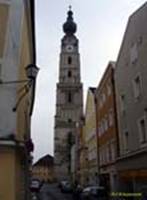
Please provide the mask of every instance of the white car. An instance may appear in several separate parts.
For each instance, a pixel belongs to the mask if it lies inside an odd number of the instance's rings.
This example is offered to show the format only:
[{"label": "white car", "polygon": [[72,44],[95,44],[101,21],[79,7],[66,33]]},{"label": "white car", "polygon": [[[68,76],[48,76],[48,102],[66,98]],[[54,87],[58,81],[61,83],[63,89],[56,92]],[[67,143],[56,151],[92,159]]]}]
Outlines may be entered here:
[{"label": "white car", "polygon": [[41,184],[40,180],[36,179],[32,179],[30,186],[30,190],[33,192],[39,192]]},{"label": "white car", "polygon": [[89,200],[89,199],[92,200],[101,199],[105,199],[106,195],[106,192],[104,187],[100,186],[89,186],[85,188],[84,188],[81,194],[81,199],[84,200],[88,199]]}]

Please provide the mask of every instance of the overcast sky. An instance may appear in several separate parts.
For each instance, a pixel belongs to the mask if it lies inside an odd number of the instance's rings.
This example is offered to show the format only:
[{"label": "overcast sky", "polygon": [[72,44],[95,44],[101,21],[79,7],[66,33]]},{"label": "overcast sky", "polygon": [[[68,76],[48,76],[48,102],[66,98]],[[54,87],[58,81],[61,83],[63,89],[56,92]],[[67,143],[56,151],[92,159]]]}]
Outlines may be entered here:
[{"label": "overcast sky", "polygon": [[66,21],[68,6],[72,4],[72,9],[74,13],[74,20],[77,24],[78,28],[76,34],[79,39],[79,44],[81,59],[81,75],[84,86],[84,97],[86,97],[87,88],[91,86],[96,87],[101,78],[104,71],[109,61],[116,61],[126,26],[129,16],[146,1],[140,0],[36,0],[36,36],[37,58],[37,64],[40,69],[37,81],[36,96],[33,116],[32,119],[32,137],[35,144],[35,149],[34,154],[35,160],[48,153],[53,155],[53,145],[54,121],[56,98],[56,83],[58,82],[59,62],[59,58],[61,38],[63,37],[62,25]]}]

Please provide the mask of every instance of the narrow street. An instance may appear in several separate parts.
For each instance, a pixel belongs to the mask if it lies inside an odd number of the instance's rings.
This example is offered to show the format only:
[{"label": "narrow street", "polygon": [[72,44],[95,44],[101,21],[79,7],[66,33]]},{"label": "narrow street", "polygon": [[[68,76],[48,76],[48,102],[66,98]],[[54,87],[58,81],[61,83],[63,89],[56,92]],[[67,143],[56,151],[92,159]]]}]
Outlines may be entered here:
[{"label": "narrow street", "polygon": [[44,184],[41,189],[40,194],[40,200],[72,200],[72,195],[67,193],[61,193],[59,187],[58,189],[57,184]]}]

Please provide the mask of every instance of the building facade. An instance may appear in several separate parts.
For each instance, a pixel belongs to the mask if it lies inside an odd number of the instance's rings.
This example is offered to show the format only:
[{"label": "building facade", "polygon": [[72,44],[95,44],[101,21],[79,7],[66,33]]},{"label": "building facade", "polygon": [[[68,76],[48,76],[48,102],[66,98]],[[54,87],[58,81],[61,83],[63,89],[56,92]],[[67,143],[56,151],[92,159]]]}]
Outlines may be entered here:
[{"label": "building facade", "polygon": [[[1,28],[0,35],[0,106],[0,178],[0,199],[10,200],[24,199],[28,199],[28,174],[30,155],[30,151],[33,148],[30,137],[30,123],[34,99],[35,81],[33,86],[27,84],[25,69],[26,66],[30,64],[35,64],[35,47],[34,24],[34,1],[26,1],[22,0],[18,1],[17,0],[9,1],[0,0],[0,24]],[[21,80],[26,80],[22,83]]]},{"label": "building facade", "polygon": [[79,46],[79,42],[75,34],[77,27],[73,20],[73,12],[69,9],[67,20],[63,26],[63,30],[65,34],[61,41],[61,52],[60,56],[59,75],[59,82],[57,83],[56,100],[56,109],[55,122],[54,141],[54,145],[55,173],[58,180],[66,179],[70,179],[71,167],[71,146],[75,143],[76,127],[77,122],[78,122],[83,114],[83,92],[80,74],[80,61]]},{"label": "building facade", "polygon": [[[117,61],[115,73],[116,86],[116,90],[118,117],[119,139],[120,149],[120,153],[117,165],[123,186],[121,187],[125,190],[134,191],[136,192],[141,190],[145,187],[147,187],[147,164],[146,159],[147,155],[146,150],[147,152],[147,92],[146,88],[147,82],[147,67],[146,69],[147,62],[147,58],[146,54],[147,48],[147,28],[146,24],[147,18],[147,3],[146,3],[130,16],[121,47]],[[125,187],[127,184],[127,188]]]},{"label": "building facade", "polygon": [[37,161],[37,162],[33,164],[32,169],[32,178],[37,179],[39,179],[41,181],[51,183],[54,181],[54,162],[53,157],[49,155],[46,155],[44,156]]},{"label": "building facade", "polygon": [[79,122],[78,122],[76,127],[77,131],[75,146],[75,178],[81,185],[85,185],[87,177],[87,168],[86,161],[87,163],[86,158],[87,158],[85,142],[84,133],[83,128],[84,130],[84,126],[85,120],[84,115]]},{"label": "building facade", "polygon": [[86,153],[85,164],[86,172],[85,181],[84,181],[86,185],[90,184],[93,185],[97,183],[97,161],[97,144],[96,125],[96,113],[95,98],[95,94],[96,88],[94,88],[90,87],[88,90],[86,102],[85,115],[85,121],[83,129],[84,140],[84,144],[85,148],[84,151],[88,151]]},{"label": "building facade", "polygon": [[96,118],[97,122],[96,126],[98,127],[97,131],[98,137],[98,168],[98,172],[100,183],[101,184],[105,186],[109,191],[113,191],[117,190],[117,180],[116,160],[118,151],[117,146],[117,134],[118,136],[117,128],[116,111],[115,94],[114,77],[114,73],[115,63],[113,62],[109,62],[109,63],[96,90],[96,113],[97,111]]}]

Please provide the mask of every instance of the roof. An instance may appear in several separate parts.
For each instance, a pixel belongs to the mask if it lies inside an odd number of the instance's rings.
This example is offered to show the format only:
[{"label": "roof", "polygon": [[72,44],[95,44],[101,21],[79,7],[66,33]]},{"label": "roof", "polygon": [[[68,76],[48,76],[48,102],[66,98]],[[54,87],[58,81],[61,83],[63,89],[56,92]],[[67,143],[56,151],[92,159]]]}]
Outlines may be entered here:
[{"label": "roof", "polygon": [[147,2],[146,2],[143,4],[136,10],[130,15],[129,19],[133,17],[134,16],[143,9],[147,6]]},{"label": "roof", "polygon": [[53,162],[54,158],[50,155],[48,154],[46,155],[41,158],[35,163],[34,163],[33,167],[36,166],[48,166],[46,167],[50,166],[53,166]]},{"label": "roof", "polygon": [[109,61],[109,62],[106,68],[100,81],[97,88],[97,93],[99,91],[103,84],[104,80],[105,80],[109,70],[114,70],[115,68],[116,62],[112,61]]},{"label": "roof", "polygon": [[89,87],[89,90],[91,90],[91,92],[95,94],[96,88],[97,87]]}]

